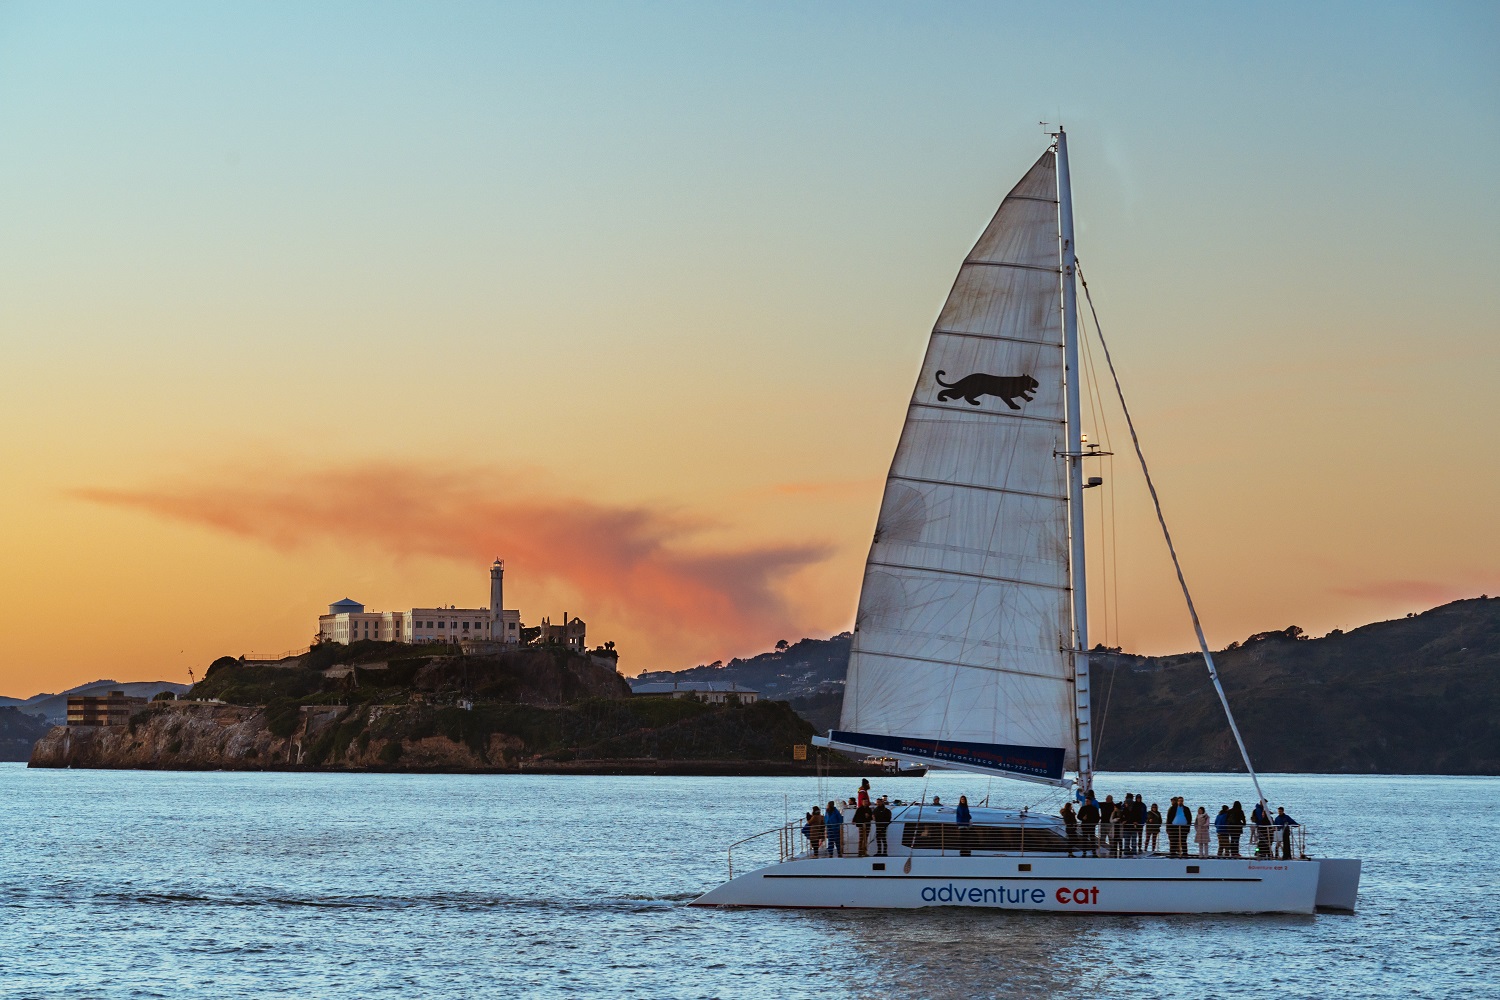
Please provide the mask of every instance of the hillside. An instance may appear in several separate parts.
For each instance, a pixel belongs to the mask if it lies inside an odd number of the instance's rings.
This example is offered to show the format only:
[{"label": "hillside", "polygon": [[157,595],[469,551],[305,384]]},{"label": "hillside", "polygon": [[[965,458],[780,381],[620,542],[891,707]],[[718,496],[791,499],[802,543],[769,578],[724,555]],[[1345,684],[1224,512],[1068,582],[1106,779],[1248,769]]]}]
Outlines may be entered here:
[{"label": "hillside", "polygon": [[14,706],[0,707],[0,762],[28,761],[34,743],[51,728],[51,724],[38,715],[29,714]]},{"label": "hillside", "polygon": [[778,649],[749,658],[698,666],[680,671],[660,671],[644,673],[632,679],[632,684],[660,681],[688,680],[733,682],[757,692],[762,699],[785,700],[819,732],[826,732],[837,724],[852,633],[842,633],[827,639],[803,639],[795,643],[778,643]]},{"label": "hillside", "polygon": [[[1221,678],[1257,768],[1274,772],[1500,774],[1500,597],[1457,601],[1417,615],[1312,639],[1294,628],[1258,635],[1214,654]],[[1243,767],[1199,654],[1147,657],[1100,651],[1093,656],[1094,710],[1098,767],[1116,770],[1237,770]],[[837,725],[850,638],[847,634],[824,640],[804,640],[782,650],[724,664],[644,675],[636,680],[707,679],[730,682],[785,698],[820,732]]]},{"label": "hillside", "polygon": [[[1230,703],[1258,769],[1294,772],[1500,774],[1500,598],[1458,601],[1409,618],[1377,623],[1316,639],[1299,638],[1294,631],[1267,633],[1215,655]],[[1234,770],[1241,765],[1200,657],[1192,654],[1161,658],[1107,655],[1099,657],[1095,675],[1095,720],[1104,727],[1098,762],[1109,769]]]},{"label": "hillside", "polygon": [[591,658],[551,646],[490,655],[449,655],[397,644],[366,642],[318,647],[305,656],[272,664],[246,663],[227,657],[215,662],[184,701],[155,701],[132,717],[129,727],[55,728],[35,745],[31,766],[193,769],[347,769],[472,771],[677,770],[702,773],[790,769],[791,746],[807,742],[812,729],[784,703],[762,702],[747,706],[712,707],[689,700],[632,696],[623,678]]}]

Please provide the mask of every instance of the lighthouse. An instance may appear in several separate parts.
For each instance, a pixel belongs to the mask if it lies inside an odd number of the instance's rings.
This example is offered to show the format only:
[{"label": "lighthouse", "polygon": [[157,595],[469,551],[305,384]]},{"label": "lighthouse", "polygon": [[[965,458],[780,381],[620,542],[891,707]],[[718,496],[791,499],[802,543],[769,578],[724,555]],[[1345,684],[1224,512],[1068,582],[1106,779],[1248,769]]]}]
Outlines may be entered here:
[{"label": "lighthouse", "polygon": [[503,561],[497,557],[490,568],[491,583],[490,594],[490,602],[491,620],[494,625],[496,634],[501,631],[500,626],[503,621],[503,585],[504,565]]}]

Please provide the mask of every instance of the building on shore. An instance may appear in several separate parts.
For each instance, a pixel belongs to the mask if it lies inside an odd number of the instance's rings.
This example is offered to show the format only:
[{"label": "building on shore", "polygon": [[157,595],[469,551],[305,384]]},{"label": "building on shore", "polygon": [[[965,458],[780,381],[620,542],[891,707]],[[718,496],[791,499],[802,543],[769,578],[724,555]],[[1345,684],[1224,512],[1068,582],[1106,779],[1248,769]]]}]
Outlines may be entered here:
[{"label": "building on shore", "polygon": [[[522,624],[519,610],[503,608],[504,562],[497,558],[490,568],[490,605],[484,608],[434,607],[414,607],[404,611],[375,612],[367,610],[363,603],[346,598],[330,605],[328,613],[319,617],[319,641],[346,644],[363,640],[424,644],[428,643],[515,646],[522,643]],[[544,617],[537,642],[565,645],[578,652],[585,652],[586,626],[582,619],[565,615],[561,625],[554,625]]]},{"label": "building on shore", "polygon": [[559,625],[551,623],[550,618],[544,617],[539,627],[539,631],[536,641],[541,644],[561,645],[581,653],[586,650],[586,624],[576,616],[570,617],[565,611]]},{"label": "building on shore", "polygon": [[104,696],[72,695],[67,698],[67,724],[71,726],[128,726],[131,715],[148,705],[148,699],[127,696],[123,691],[112,691]]},{"label": "building on shore", "polygon": [[759,695],[757,691],[742,687],[733,682],[676,681],[672,682],[651,682],[634,685],[631,693],[635,695],[664,695],[676,698],[690,698],[711,705],[740,704],[751,704],[758,701]]}]

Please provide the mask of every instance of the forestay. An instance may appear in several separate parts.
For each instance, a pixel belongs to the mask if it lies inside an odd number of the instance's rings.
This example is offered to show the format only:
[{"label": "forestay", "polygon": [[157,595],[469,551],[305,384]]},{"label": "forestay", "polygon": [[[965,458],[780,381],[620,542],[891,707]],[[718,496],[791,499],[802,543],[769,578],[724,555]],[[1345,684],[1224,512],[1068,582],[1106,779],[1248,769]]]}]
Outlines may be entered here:
[{"label": "forestay", "polygon": [[860,597],[840,729],[829,738],[837,744],[953,763],[976,769],[1055,781],[1075,762],[1071,682],[1067,487],[1065,433],[1064,345],[1060,311],[1060,253],[1055,152],[1048,150],[1009,194],[963,265],[933,330],[887,482]]}]

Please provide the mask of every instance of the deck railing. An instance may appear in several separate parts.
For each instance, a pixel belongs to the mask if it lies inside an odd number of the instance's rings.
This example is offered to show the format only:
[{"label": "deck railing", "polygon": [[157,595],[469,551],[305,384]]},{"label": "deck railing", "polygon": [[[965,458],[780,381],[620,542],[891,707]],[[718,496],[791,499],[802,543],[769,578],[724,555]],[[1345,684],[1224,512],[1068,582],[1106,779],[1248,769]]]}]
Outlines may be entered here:
[{"label": "deck railing", "polygon": [[805,841],[800,832],[800,822],[788,822],[780,826],[759,832],[731,844],[728,849],[729,878],[734,878],[735,851],[740,850],[742,856],[752,852],[769,860],[774,836],[776,863],[782,863],[793,859],[804,847]]},{"label": "deck railing", "polygon": [[[1227,836],[1221,850],[1216,831],[1211,830],[1206,852],[1201,853],[1193,828],[1186,830],[1181,857],[1191,859],[1228,857],[1249,860],[1305,859],[1307,827],[1300,825],[1281,828],[1247,826],[1237,838]],[[737,852],[743,869],[748,854],[758,864],[782,863],[811,855],[811,843],[803,832],[804,821],[791,821],[741,839],[728,847],[729,878],[733,879]],[[1095,854],[1101,857],[1156,858],[1174,856],[1172,840],[1164,826],[1152,848],[1146,831],[1127,831],[1122,827],[1106,829],[1101,826],[1091,843],[1080,827],[1069,846],[1079,855]],[[940,843],[930,846],[916,845],[917,850],[942,856],[973,853],[948,843],[945,836]],[[853,823],[845,823],[843,841],[846,856],[853,856],[851,839],[857,837]],[[912,844],[893,843],[892,847],[902,855],[913,853]],[[820,855],[830,857],[827,838],[822,841]],[[1061,854],[1060,848],[1034,853]],[[977,851],[988,853],[983,846],[976,845]],[[1290,838],[1289,851],[1282,837]],[[1018,853],[1007,849],[1006,854]]]}]

